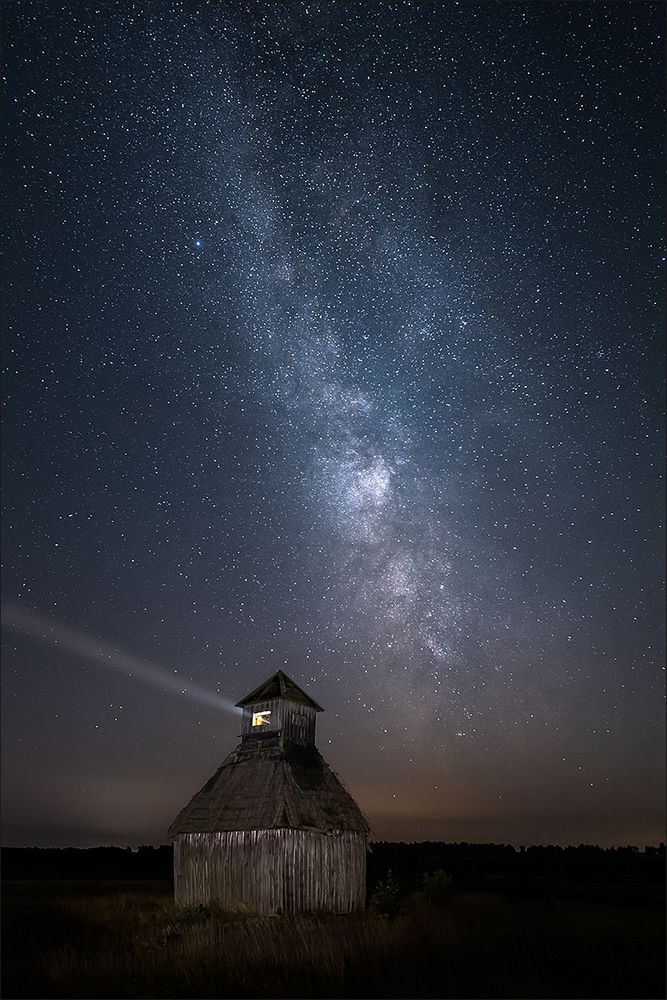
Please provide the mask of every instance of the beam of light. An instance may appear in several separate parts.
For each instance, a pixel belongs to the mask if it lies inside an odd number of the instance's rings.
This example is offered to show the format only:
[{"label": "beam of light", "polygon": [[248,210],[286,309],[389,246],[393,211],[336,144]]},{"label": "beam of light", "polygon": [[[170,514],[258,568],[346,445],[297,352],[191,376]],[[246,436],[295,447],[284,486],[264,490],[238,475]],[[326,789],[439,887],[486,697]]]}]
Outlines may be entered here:
[{"label": "beam of light", "polygon": [[14,603],[6,603],[2,609],[2,626],[38,640],[45,640],[53,645],[70,651],[78,657],[129,677],[135,677],[162,690],[172,691],[185,696],[196,702],[238,715],[241,711],[232,702],[209,690],[191,681],[187,681],[149,661],[141,659],[128,652],[112,646],[96,638],[64,625],[56,620]]}]

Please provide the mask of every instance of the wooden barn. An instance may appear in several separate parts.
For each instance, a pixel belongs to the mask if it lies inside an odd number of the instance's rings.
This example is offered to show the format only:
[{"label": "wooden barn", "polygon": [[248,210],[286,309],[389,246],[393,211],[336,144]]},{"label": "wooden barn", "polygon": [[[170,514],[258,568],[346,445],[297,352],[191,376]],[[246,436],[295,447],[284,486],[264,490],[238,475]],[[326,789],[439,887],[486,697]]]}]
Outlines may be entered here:
[{"label": "wooden barn", "polygon": [[280,670],[237,704],[243,710],[241,741],[217,771],[180,813],[168,831],[174,843],[174,880],[176,904],[185,905],[214,902],[226,908],[266,914],[318,911],[341,913],[365,908],[368,825],[353,799],[326,763],[315,746],[316,713],[323,709]]}]

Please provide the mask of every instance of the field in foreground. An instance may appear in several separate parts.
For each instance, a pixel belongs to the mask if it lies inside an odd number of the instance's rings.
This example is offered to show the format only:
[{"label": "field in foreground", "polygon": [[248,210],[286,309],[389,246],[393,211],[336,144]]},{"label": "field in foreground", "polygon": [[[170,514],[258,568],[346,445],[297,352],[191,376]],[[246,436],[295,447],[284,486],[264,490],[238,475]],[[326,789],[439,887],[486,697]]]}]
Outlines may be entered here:
[{"label": "field in foreground", "polygon": [[169,883],[14,882],[3,889],[3,997],[13,998],[281,998],[285,997],[430,998],[664,998],[664,918],[660,909],[619,895],[608,885],[604,894],[572,898],[566,892],[534,893],[521,896],[484,892],[455,892],[438,906],[412,893],[393,917],[370,913],[344,916],[234,917],[215,911],[178,910],[173,906]]}]

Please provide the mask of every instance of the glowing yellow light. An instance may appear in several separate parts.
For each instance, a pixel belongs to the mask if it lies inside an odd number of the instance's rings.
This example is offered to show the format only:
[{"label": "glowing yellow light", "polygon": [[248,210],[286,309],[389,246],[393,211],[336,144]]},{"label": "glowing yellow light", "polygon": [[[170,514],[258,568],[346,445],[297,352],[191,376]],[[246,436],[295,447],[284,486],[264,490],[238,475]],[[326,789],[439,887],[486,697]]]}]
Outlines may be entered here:
[{"label": "glowing yellow light", "polygon": [[252,716],[252,727],[258,727],[264,725],[269,725],[268,716],[271,716],[271,711],[263,711],[259,712],[254,712]]}]

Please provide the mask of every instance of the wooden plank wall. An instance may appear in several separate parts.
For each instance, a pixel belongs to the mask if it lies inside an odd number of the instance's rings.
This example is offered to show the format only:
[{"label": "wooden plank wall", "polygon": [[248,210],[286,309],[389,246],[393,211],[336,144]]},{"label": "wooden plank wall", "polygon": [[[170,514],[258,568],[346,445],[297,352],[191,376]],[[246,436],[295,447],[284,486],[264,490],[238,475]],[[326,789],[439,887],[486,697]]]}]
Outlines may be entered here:
[{"label": "wooden plank wall", "polygon": [[[242,735],[263,735],[267,733],[282,730],[285,738],[304,745],[310,745],[314,744],[315,728],[315,710],[311,707],[281,699],[275,699],[270,701],[258,702],[243,709],[242,726]],[[271,712],[268,726],[252,727],[252,714],[256,712],[267,710]]]},{"label": "wooden plank wall", "polygon": [[305,746],[314,744],[315,730],[315,710],[308,706],[287,702],[285,706],[285,714],[283,722],[283,733],[286,740],[291,740]]},{"label": "wooden plank wall", "polygon": [[174,843],[174,871],[175,901],[179,906],[214,903],[231,910],[245,910],[261,914],[312,912],[348,912],[364,908],[366,889],[366,836],[358,831],[341,831],[329,835],[297,829],[277,829],[178,835]]}]

